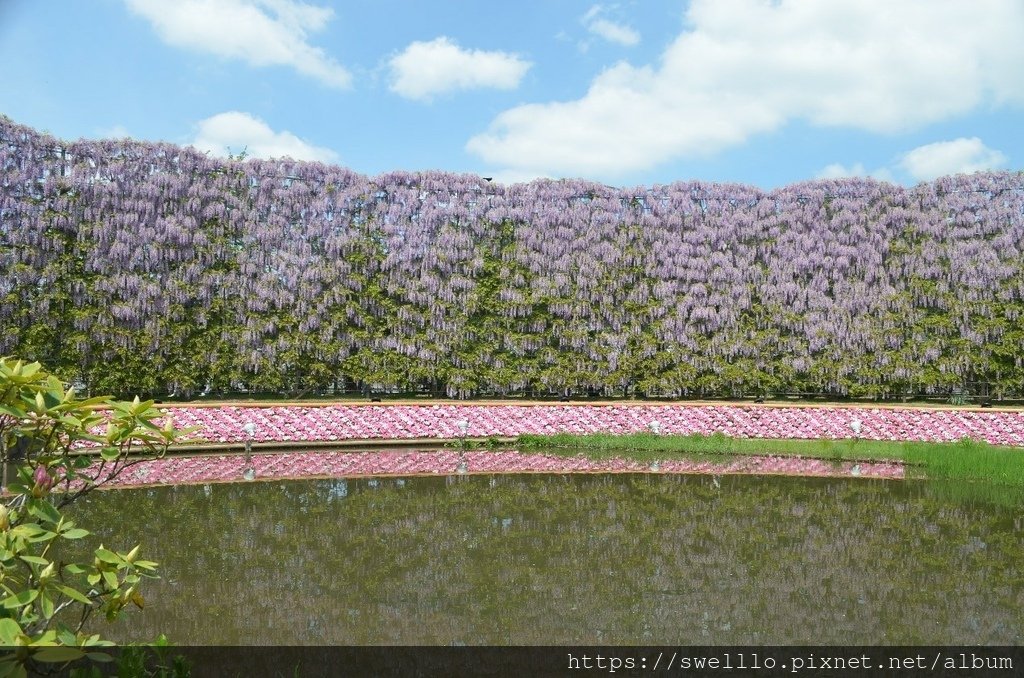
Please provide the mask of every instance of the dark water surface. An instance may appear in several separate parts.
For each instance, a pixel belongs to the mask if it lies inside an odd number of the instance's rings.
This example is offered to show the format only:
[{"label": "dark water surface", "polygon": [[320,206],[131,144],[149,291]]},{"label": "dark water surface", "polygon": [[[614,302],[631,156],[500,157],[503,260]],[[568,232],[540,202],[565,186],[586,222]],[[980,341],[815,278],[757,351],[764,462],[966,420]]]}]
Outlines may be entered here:
[{"label": "dark water surface", "polygon": [[1024,524],[1019,507],[935,496],[923,483],[745,476],[721,477],[641,475],[511,475],[263,482],[96,492],[73,509],[77,519],[110,545],[122,550],[142,542],[144,558],[160,561],[163,580],[145,583],[146,610],[129,612],[112,626],[102,622],[95,629],[118,641],[150,640],[162,631],[176,644],[835,644],[1024,644]]}]

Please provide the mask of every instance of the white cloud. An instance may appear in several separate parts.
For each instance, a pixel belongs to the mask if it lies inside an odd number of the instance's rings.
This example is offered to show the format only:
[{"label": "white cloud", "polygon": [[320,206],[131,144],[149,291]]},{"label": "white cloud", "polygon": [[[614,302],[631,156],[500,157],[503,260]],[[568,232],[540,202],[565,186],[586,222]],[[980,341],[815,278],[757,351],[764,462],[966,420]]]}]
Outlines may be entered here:
[{"label": "white cloud", "polygon": [[601,16],[607,9],[601,5],[593,5],[583,17],[582,21],[588,31],[608,41],[626,46],[632,46],[640,43],[640,34],[630,26],[614,22]]},{"label": "white cloud", "polygon": [[918,181],[928,181],[943,176],[958,174],[968,174],[980,171],[1000,169],[1007,164],[1008,158],[1000,151],[988,148],[977,136],[933,143],[917,147],[903,154],[892,164],[869,171],[859,162],[849,166],[838,163],[829,164],[816,174],[817,179],[832,179],[852,177],[870,177],[884,181],[894,181],[894,173],[903,173]]},{"label": "white cloud", "polygon": [[588,25],[588,30],[597,35],[611,42],[614,42],[626,46],[632,46],[640,43],[640,36],[638,32],[630,27],[614,23],[605,19],[599,19],[592,22]]},{"label": "white cloud", "polygon": [[999,151],[989,148],[977,137],[971,137],[933,143],[918,147],[904,154],[900,160],[899,165],[916,180],[927,181],[942,176],[957,174],[968,174],[980,171],[1002,168],[1007,163],[1007,157]]},{"label": "white cloud", "polygon": [[429,100],[435,95],[458,90],[480,88],[515,89],[531,65],[517,55],[498,51],[464,50],[447,37],[443,36],[429,42],[413,42],[404,51],[390,58],[391,80],[390,89],[403,97],[420,100]]},{"label": "white cloud", "polygon": [[858,162],[850,166],[846,166],[840,163],[829,164],[821,170],[815,175],[815,179],[837,179],[857,177],[869,177],[882,181],[893,182],[894,180],[892,171],[888,167],[883,167],[868,171],[862,163]]},{"label": "white cloud", "polygon": [[886,133],[909,130],[971,110],[982,104],[1024,104],[1024,81],[1018,74],[1024,59],[1024,4],[1016,0],[901,0],[692,0],[686,15],[686,28],[664,52],[657,66],[615,65],[595,78],[585,96],[575,101],[527,104],[500,113],[485,132],[469,139],[466,149],[494,166],[523,173],[615,177],[674,159],[712,154],[793,120]]},{"label": "white cloud", "polygon": [[204,119],[198,123],[196,136],[191,145],[202,151],[221,156],[245,152],[247,157],[264,158],[277,158],[288,157],[298,160],[310,160],[328,162],[338,162],[338,155],[329,149],[312,145],[288,131],[276,132],[263,121],[247,113],[236,111],[229,111]]},{"label": "white cloud", "polygon": [[489,173],[495,182],[508,186],[519,183],[527,183],[539,179],[553,179],[554,177],[530,171],[504,170],[501,170]]},{"label": "white cloud", "polygon": [[333,15],[333,10],[292,0],[125,0],[128,7],[151,23],[162,40],[175,46],[242,60],[254,66],[284,65],[331,87],[349,87],[352,77],[346,69],[307,41],[307,34],[322,29]]},{"label": "white cloud", "polygon": [[108,139],[119,139],[130,138],[132,135],[128,129],[128,128],[120,124],[112,125],[114,126],[99,129],[98,132],[100,137]]},{"label": "white cloud", "polygon": [[861,162],[848,167],[838,163],[834,163],[828,165],[816,174],[816,179],[833,179],[870,176]]}]

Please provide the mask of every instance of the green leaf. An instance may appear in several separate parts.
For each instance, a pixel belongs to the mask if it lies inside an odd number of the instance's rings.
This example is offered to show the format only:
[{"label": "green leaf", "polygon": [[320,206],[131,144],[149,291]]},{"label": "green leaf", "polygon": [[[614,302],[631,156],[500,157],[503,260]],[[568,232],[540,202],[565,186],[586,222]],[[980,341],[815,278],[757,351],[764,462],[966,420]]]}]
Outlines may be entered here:
[{"label": "green leaf", "polygon": [[120,586],[119,581],[115,573],[111,572],[103,572],[102,576],[105,582],[110,589],[116,589]]},{"label": "green leaf", "polygon": [[42,499],[39,499],[30,501],[29,509],[29,513],[41,519],[54,524],[60,522],[61,516],[54,506],[47,501]]},{"label": "green leaf", "polygon": [[69,573],[74,574],[80,574],[84,573],[88,570],[81,565],[72,563],[65,566],[65,568]]},{"label": "green leaf", "polygon": [[55,538],[58,535],[54,532],[50,531],[45,531],[37,535],[28,539],[29,543],[36,543],[45,541],[49,541]]},{"label": "green leaf", "polygon": [[64,415],[61,419],[61,423],[67,426],[71,427],[75,429],[82,429],[82,421],[76,417],[72,415]]},{"label": "green leaf", "polygon": [[94,409],[98,407],[105,407],[108,403],[110,396],[96,396],[76,402],[76,407],[80,409]]},{"label": "green leaf", "polygon": [[117,565],[121,564],[124,560],[119,556],[101,546],[95,550],[95,556],[101,561]]},{"label": "green leaf", "polygon": [[30,538],[46,532],[47,531],[35,523],[25,523],[14,528],[10,531],[13,537]]},{"label": "green leaf", "polygon": [[27,485],[23,483],[15,481],[9,484],[7,488],[11,494],[18,495],[23,495],[31,493],[31,485]]},{"label": "green leaf", "polygon": [[25,417],[25,412],[24,410],[3,405],[0,405],[0,414],[5,414],[15,418],[19,420]]},{"label": "green leaf", "polygon": [[50,564],[49,560],[36,556],[24,555],[19,557],[24,561],[33,564],[41,565],[45,566]]},{"label": "green leaf", "polygon": [[35,638],[29,645],[34,646],[48,646],[57,644],[57,634],[56,630],[51,629],[46,631],[41,635]]},{"label": "green leaf", "polygon": [[89,598],[79,591],[69,586],[64,586],[62,585],[57,588],[65,595],[71,599],[84,604],[91,605],[92,602]]},{"label": "green leaf", "polygon": [[0,660],[0,678],[27,678],[27,672],[25,668],[22,664],[16,663],[17,662],[16,658],[12,657],[9,659]]},{"label": "green leaf", "polygon": [[106,461],[113,461],[117,459],[120,455],[120,449],[116,447],[110,446],[106,446],[102,448],[100,453],[103,460]]},{"label": "green leaf", "polygon": [[98,646],[105,647],[111,647],[116,644],[112,641],[101,639],[98,634],[93,634],[80,645],[84,647],[94,647]]},{"label": "green leaf", "polygon": [[25,606],[33,602],[39,596],[39,591],[30,589],[8,597],[0,602],[0,606],[7,609],[12,609]]},{"label": "green leaf", "polygon": [[67,539],[80,539],[90,535],[91,533],[85,529],[79,528],[72,528],[62,533],[61,537],[62,536]]},{"label": "green leaf", "polygon": [[22,633],[22,629],[14,619],[4,618],[0,620],[0,646],[10,647],[15,645],[17,637]]},{"label": "green leaf", "polygon": [[52,599],[44,592],[40,595],[40,605],[43,616],[46,619],[50,619],[54,613],[54,604]]},{"label": "green leaf", "polygon": [[79,649],[74,647],[66,647],[56,646],[54,647],[47,647],[37,651],[32,655],[33,659],[41,662],[54,663],[70,662],[84,657],[85,653]]}]

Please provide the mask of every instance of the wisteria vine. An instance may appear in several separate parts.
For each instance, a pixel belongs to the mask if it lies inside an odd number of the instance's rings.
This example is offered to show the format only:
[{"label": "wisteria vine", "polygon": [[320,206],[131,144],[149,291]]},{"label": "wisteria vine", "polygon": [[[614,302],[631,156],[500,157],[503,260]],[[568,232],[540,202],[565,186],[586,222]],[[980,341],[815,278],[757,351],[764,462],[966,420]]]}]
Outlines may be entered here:
[{"label": "wisteria vine", "polygon": [[62,141],[0,117],[0,353],[41,360],[56,372],[98,391],[194,394],[204,389],[290,392],[357,385],[375,389],[423,387],[452,396],[530,392],[675,395],[726,395],[813,392],[864,397],[954,393],[982,388],[999,398],[1024,395],[1024,176],[1020,173],[983,173],[943,178],[910,188],[864,179],[815,181],[766,192],[751,186],[694,182],[621,189],[580,180],[544,181],[504,186],[467,174],[395,172],[371,178],[321,163],[210,158],[189,147],[131,141]]}]

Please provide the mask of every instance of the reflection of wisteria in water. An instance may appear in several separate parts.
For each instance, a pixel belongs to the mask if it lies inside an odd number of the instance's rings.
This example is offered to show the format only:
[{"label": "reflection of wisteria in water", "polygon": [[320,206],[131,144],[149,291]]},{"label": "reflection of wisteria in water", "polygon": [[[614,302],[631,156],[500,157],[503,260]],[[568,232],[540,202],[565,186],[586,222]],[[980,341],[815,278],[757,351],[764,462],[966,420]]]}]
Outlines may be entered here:
[{"label": "reflection of wisteria in water", "polygon": [[342,479],[338,479],[331,483],[327,492],[328,499],[342,499],[348,496],[348,481],[343,478]]},{"label": "reflection of wisteria in water", "polygon": [[[116,525],[117,542],[142,543],[146,554],[161,562],[164,581],[146,584],[147,608],[111,631],[142,640],[162,631],[181,644],[452,644],[650,643],[665,644],[1019,644],[1024,641],[1024,583],[1018,565],[1024,553],[1024,525],[1014,508],[931,498],[922,484],[869,481],[724,476],[716,488],[710,477],[598,475],[407,478],[402,487],[393,479],[349,480],[347,496],[337,496],[335,481],[213,485],[209,495],[192,486],[93,494],[78,511],[84,525]],[[120,518],[129,502],[136,520],[126,525]]]},{"label": "reflection of wisteria in water", "polygon": [[[453,396],[523,390],[732,394],[782,390],[893,397],[911,391],[943,394],[978,381],[1020,394],[1024,290],[1021,286],[1024,192],[1019,174],[1008,172],[949,177],[907,188],[860,178],[809,182],[766,191],[750,186],[692,181],[649,187],[614,188],[576,179],[504,186],[468,174],[396,172],[369,178],[339,167],[310,162],[214,159],[187,147],[126,141],[62,141],[2,119],[0,127],[0,354],[38,355],[51,367],[102,391],[200,392],[246,388],[279,392],[332,387],[341,377],[375,389],[419,385]],[[109,365],[131,367],[110,375]]]}]

